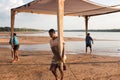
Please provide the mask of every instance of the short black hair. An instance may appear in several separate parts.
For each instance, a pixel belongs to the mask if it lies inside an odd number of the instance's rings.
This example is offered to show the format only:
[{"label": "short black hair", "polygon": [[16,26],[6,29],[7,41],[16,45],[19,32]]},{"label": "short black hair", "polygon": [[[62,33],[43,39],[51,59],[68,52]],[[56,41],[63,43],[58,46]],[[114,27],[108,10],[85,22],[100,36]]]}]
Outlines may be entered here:
[{"label": "short black hair", "polygon": [[55,33],[55,30],[54,29],[50,29],[49,32],[50,34],[50,32]]},{"label": "short black hair", "polygon": [[90,35],[90,33],[87,33],[87,35]]},{"label": "short black hair", "polygon": [[14,36],[16,36],[16,33],[14,33]]}]

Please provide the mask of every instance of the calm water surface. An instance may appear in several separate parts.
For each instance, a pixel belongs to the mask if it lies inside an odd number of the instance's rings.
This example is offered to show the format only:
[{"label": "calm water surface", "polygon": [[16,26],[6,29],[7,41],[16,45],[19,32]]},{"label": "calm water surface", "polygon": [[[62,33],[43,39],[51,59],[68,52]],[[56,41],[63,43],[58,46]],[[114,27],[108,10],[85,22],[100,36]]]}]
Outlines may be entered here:
[{"label": "calm water surface", "polygon": [[[93,54],[100,55],[115,56],[120,57],[120,32],[90,32],[92,37],[95,39],[104,39],[109,41],[94,41],[93,48]],[[85,53],[85,42],[83,41],[78,41],[76,42],[66,42],[65,49],[66,47],[66,53],[71,54],[73,54],[78,53],[76,54],[81,54]],[[31,51],[36,50],[41,50],[46,51],[44,50],[50,51],[50,48],[49,44],[34,44],[30,45],[20,45],[20,50],[24,50],[28,51],[33,50]],[[64,36],[67,37],[76,37],[85,38],[85,33],[83,32],[64,32]],[[18,34],[18,36],[49,36],[47,32],[43,33],[31,34]],[[11,48],[10,47],[9,45],[0,45],[0,47],[7,47]]]}]

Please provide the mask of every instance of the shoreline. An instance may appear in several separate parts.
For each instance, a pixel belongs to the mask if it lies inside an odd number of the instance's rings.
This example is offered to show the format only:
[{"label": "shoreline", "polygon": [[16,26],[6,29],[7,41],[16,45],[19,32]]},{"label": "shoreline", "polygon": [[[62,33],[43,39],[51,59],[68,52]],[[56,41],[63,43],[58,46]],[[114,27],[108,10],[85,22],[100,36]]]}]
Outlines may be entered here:
[{"label": "shoreline", "polygon": [[[20,36],[18,37],[20,44],[44,44],[49,43],[50,39],[50,37],[44,36]],[[76,38],[68,37],[63,38],[66,39],[64,40],[68,42],[69,41],[84,41],[84,39],[82,38]],[[0,44],[9,44],[9,38],[0,38]]]},{"label": "shoreline", "polygon": [[[20,44],[45,44],[49,43],[50,39],[50,37],[46,36],[20,36],[18,37]],[[85,41],[85,39],[84,38],[80,38],[74,37],[76,38],[70,37],[64,37],[65,42],[69,42],[80,41]],[[0,44],[9,44],[9,39],[11,38],[0,38]],[[102,39],[94,39],[94,41],[118,41],[120,40],[116,40]]]}]

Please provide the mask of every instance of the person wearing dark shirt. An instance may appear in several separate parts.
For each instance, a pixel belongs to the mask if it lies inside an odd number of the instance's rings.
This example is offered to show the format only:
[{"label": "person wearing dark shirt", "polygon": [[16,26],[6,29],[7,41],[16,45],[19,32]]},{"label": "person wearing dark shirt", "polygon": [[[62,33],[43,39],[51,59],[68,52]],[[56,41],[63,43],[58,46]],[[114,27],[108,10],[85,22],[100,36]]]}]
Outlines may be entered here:
[{"label": "person wearing dark shirt", "polygon": [[90,33],[88,33],[86,37],[86,52],[87,54],[87,49],[89,46],[90,50],[90,55],[92,51],[92,44],[90,43],[93,43],[93,40],[91,36],[90,37]]}]

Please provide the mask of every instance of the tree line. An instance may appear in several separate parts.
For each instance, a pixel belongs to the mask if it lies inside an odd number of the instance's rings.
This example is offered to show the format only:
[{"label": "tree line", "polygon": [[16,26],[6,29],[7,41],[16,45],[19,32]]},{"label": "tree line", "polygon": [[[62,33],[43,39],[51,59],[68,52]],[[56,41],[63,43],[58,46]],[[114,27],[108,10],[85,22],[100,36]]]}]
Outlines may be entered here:
[{"label": "tree line", "polygon": [[[105,29],[101,30],[99,29],[97,30],[87,30],[90,32],[120,32],[120,29]],[[85,30],[64,30],[64,32],[85,32]]]},{"label": "tree line", "polygon": [[[21,32],[33,31],[42,31],[38,29],[36,29],[24,28],[14,28],[14,31],[18,32],[23,31]],[[11,28],[9,27],[0,27],[0,32],[10,32],[11,30]]]},{"label": "tree line", "polygon": [[[35,31],[49,31],[47,30],[41,30],[37,29],[25,28],[14,28],[14,31],[18,32],[22,32]],[[87,30],[90,32],[120,32],[120,29],[101,29],[103,30],[97,29],[99,30]],[[0,27],[0,32],[10,32],[11,30],[11,28],[9,27]],[[85,32],[85,30],[64,30],[64,32]],[[57,31],[57,30],[56,29],[56,31]]]}]

